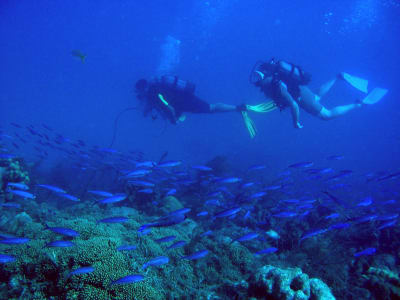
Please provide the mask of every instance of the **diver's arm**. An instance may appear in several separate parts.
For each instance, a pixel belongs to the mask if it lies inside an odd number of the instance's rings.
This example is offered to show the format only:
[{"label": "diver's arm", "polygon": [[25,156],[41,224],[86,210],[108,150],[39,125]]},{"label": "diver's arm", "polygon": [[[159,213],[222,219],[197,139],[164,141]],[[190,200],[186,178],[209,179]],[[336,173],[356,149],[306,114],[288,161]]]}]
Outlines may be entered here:
[{"label": "diver's arm", "polygon": [[171,123],[176,124],[177,124],[177,121],[178,119],[176,115],[176,112],[173,106],[169,105],[166,106],[170,113],[171,118],[170,119]]},{"label": "diver's arm", "polygon": [[299,123],[299,107],[297,103],[290,94],[284,84],[280,82],[279,85],[281,95],[285,103],[290,107],[292,116],[293,124],[295,128],[300,128],[304,127]]}]

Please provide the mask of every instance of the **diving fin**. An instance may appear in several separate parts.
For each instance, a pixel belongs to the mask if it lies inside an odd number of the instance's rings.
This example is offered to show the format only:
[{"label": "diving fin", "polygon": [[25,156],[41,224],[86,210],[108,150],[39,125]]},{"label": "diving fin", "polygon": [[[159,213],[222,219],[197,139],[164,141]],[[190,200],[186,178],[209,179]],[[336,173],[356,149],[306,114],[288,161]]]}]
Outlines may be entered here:
[{"label": "diving fin", "polygon": [[368,80],[363,79],[358,77],[353,76],[347,73],[342,73],[343,79],[346,81],[355,88],[361,91],[361,92],[368,93],[368,88],[367,90],[368,84]]},{"label": "diving fin", "polygon": [[363,104],[374,104],[378,102],[385,96],[388,91],[387,89],[379,88],[374,88],[362,101]]},{"label": "diving fin", "polygon": [[257,132],[256,128],[254,123],[248,115],[246,111],[243,111],[241,112],[244,120],[245,125],[249,132],[251,138],[254,138]]},{"label": "diving fin", "polygon": [[276,104],[272,101],[264,103],[261,103],[257,105],[246,105],[246,109],[249,111],[251,111],[261,113],[269,112],[277,108]]}]

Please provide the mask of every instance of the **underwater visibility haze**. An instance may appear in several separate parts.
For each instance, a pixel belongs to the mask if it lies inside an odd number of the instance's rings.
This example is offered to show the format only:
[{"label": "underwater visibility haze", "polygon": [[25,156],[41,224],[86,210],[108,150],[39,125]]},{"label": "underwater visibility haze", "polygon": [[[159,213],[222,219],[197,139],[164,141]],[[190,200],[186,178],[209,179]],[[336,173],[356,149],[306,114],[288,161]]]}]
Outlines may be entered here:
[{"label": "underwater visibility haze", "polygon": [[223,0],[153,1],[104,0],[68,1],[3,1],[0,6],[0,299],[311,299],[400,299],[400,109],[398,80],[400,76],[400,3],[394,0],[304,1]]}]

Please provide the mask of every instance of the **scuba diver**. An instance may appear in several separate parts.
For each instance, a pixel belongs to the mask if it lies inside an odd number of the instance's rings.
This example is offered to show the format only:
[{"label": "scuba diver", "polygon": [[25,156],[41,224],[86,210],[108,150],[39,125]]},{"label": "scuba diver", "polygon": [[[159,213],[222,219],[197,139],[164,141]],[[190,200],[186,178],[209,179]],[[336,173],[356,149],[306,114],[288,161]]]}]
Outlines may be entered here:
[{"label": "scuba diver", "polygon": [[376,88],[367,96],[362,100],[358,100],[354,103],[335,107],[329,110],[320,103],[320,99],[327,93],[337,80],[344,80],[357,89],[367,94],[367,89],[368,81],[345,73],[341,73],[321,87],[318,94],[313,93],[307,85],[311,80],[311,75],[305,72],[298,66],[288,62],[272,58],[269,62],[258,61],[250,74],[250,82],[261,89],[266,97],[272,99],[272,103],[281,110],[290,107],[294,128],[303,128],[299,120],[299,107],[311,114],[324,120],[329,120],[345,114],[365,104],[372,104],[377,102],[387,93],[387,89]]},{"label": "scuba diver", "polygon": [[184,112],[195,113],[239,112],[242,113],[246,125],[252,137],[255,135],[256,131],[253,123],[247,115],[247,111],[265,112],[271,105],[266,106],[262,104],[254,106],[243,104],[237,106],[223,103],[209,104],[195,95],[195,84],[181,79],[176,76],[164,75],[166,76],[157,77],[149,81],[145,79],[140,79],[136,82],[135,89],[137,97],[144,107],[144,116],[151,114],[153,120],[157,118],[157,114],[163,118],[168,120],[173,124],[177,124],[185,120]]}]

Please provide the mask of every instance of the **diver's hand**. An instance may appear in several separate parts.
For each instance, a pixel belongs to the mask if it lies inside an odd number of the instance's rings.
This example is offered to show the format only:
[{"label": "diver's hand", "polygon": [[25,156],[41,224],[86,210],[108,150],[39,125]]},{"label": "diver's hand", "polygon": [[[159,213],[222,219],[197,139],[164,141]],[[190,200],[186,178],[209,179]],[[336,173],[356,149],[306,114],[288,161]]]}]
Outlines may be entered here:
[{"label": "diver's hand", "polygon": [[299,129],[303,128],[303,124],[302,126],[299,122],[295,122],[297,123],[293,126],[298,129]]}]

